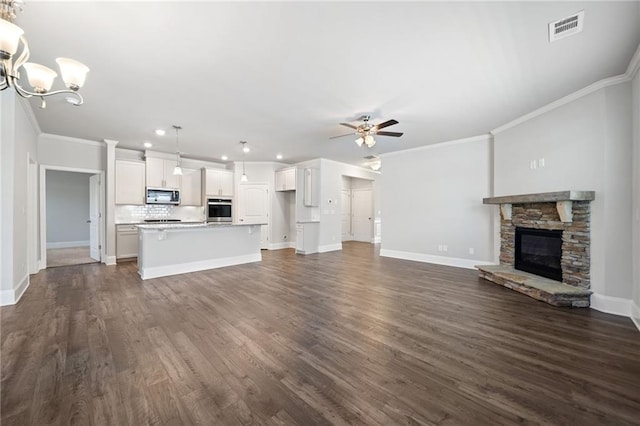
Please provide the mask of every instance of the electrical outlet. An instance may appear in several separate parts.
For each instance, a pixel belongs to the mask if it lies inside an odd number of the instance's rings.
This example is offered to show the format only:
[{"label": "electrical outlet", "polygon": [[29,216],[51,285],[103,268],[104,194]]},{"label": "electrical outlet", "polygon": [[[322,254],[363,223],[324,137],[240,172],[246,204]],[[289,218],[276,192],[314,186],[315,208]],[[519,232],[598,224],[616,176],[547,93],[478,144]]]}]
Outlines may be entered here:
[{"label": "electrical outlet", "polygon": [[448,247],[447,245],[443,245],[443,251],[446,252],[448,251]]},{"label": "electrical outlet", "polygon": [[538,167],[537,160],[531,160],[530,163],[530,170],[536,170]]},{"label": "electrical outlet", "polygon": [[475,251],[474,248],[469,248],[469,254],[472,255],[476,252]]},{"label": "electrical outlet", "polygon": [[544,158],[540,158],[538,161],[538,167],[540,168],[544,168],[545,166],[545,160]]},{"label": "electrical outlet", "polygon": [[443,251],[443,247],[442,245],[438,245],[438,251],[441,252]]}]

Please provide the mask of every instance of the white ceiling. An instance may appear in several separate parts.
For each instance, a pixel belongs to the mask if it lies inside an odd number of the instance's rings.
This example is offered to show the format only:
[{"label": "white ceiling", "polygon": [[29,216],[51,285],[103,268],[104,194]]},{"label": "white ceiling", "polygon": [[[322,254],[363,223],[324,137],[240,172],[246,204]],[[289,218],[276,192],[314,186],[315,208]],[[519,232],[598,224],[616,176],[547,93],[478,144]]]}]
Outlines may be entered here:
[{"label": "white ceiling", "polygon": [[[252,149],[247,161],[271,161],[280,152],[289,163],[320,157],[358,164],[364,156],[479,135],[598,80],[623,73],[640,41],[640,2],[504,2],[500,3],[296,2],[223,3],[213,2],[29,2],[15,23],[24,28],[32,53],[31,60],[54,68],[55,57],[64,56],[82,61],[91,68],[84,88],[85,104],[76,108],[59,99],[49,99],[47,110],[38,109],[39,101],[32,101],[42,132],[94,140],[111,139],[120,141],[119,146],[143,150],[142,141],[149,141],[160,151],[175,151],[175,140],[170,125],[181,124],[181,150],[189,157],[216,160],[225,153],[233,160],[241,157],[239,140],[247,140]],[[368,151],[357,147],[354,136],[331,140],[327,138],[350,131],[337,123],[356,120],[364,113],[370,113],[375,123],[394,118],[401,123],[384,130],[405,132],[402,138],[377,137],[378,143]],[[586,11],[583,33],[549,44],[547,24],[581,10]],[[163,139],[154,135],[156,127],[169,130]]]}]

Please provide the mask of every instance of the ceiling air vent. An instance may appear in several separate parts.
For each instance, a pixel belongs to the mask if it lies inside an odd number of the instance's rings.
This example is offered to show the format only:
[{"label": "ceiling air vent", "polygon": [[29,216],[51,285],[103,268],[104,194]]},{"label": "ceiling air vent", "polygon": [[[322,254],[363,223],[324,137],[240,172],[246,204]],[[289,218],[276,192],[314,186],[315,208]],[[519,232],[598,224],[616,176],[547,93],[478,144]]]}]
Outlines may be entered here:
[{"label": "ceiling air vent", "polygon": [[554,22],[549,23],[549,41],[552,42],[581,32],[583,28],[584,16],[584,10],[570,16]]}]

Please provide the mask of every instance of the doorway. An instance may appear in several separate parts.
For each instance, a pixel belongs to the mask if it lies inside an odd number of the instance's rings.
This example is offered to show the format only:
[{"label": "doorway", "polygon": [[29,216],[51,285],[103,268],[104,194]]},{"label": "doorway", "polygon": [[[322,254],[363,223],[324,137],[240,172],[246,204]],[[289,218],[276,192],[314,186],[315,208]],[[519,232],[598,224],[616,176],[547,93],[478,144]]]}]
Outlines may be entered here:
[{"label": "doorway", "polygon": [[343,176],[343,185],[341,193],[342,208],[341,212],[342,230],[342,241],[352,241],[373,242],[373,186],[371,180]]},{"label": "doorway", "polygon": [[104,233],[103,216],[102,212],[104,207],[103,171],[46,166],[41,167],[41,206],[40,211],[41,269],[45,268],[101,262],[103,258],[102,241]]}]

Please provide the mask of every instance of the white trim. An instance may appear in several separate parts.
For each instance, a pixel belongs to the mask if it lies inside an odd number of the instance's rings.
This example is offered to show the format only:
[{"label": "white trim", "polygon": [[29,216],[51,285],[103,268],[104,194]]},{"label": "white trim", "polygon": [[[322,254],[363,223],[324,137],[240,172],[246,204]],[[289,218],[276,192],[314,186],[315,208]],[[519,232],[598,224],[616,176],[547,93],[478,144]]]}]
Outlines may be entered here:
[{"label": "white trim", "polygon": [[143,280],[174,275],[205,270],[255,262],[260,262],[262,259],[261,253],[238,256],[185,263],[181,264],[143,268],[138,271]]},{"label": "white trim", "polygon": [[13,305],[17,303],[23,295],[26,290],[29,286],[30,282],[30,278],[28,273],[21,281],[15,289],[6,290],[0,291],[0,306],[4,306]]},{"label": "white trim", "polygon": [[639,44],[629,64],[625,73],[630,79],[633,79],[638,71],[640,70],[640,44]]},{"label": "white trim", "polygon": [[269,244],[268,249],[271,250],[275,250],[291,248],[295,248],[296,245],[295,242],[283,242],[279,243],[273,243]]},{"label": "white trim", "polygon": [[377,236],[379,237],[374,237],[371,242],[373,244],[377,244],[381,243],[381,236]]},{"label": "white trim", "polygon": [[117,264],[116,257],[117,256],[105,256],[103,257],[105,265],[109,266],[113,266]]},{"label": "white trim", "polygon": [[36,118],[30,103],[26,98],[18,97],[16,98],[19,99],[19,103],[22,107],[30,122],[33,127],[37,132],[38,138],[42,133],[42,132],[38,122]]},{"label": "white trim", "polygon": [[47,249],[68,248],[88,246],[90,245],[90,243],[87,239],[87,241],[78,241],[56,242],[47,242],[46,247],[47,245]]},{"label": "white trim", "polygon": [[318,247],[317,253],[322,253],[342,250],[342,243],[336,243],[338,244],[323,245]]},{"label": "white trim", "polygon": [[599,311],[611,314],[630,317],[631,315],[631,300],[617,297],[608,296],[596,293],[591,294],[591,300],[590,307]]},{"label": "white trim", "polygon": [[509,122],[489,132],[493,135],[495,135],[551,111],[604,88],[629,81],[633,78],[626,74],[624,74],[608,78],[601,80],[579,90],[559,99],[533,111]]},{"label": "white trim", "polygon": [[640,332],[640,308],[632,299],[631,304],[631,319],[634,323]]},{"label": "white trim", "polygon": [[60,141],[64,142],[68,142],[81,144],[102,147],[106,147],[105,142],[84,139],[71,137],[67,136],[45,133],[41,133],[40,138],[46,137],[46,138]]},{"label": "white trim", "polygon": [[461,144],[468,143],[478,142],[483,141],[490,141],[493,136],[488,133],[486,134],[478,135],[470,137],[453,140],[446,141],[423,146],[408,149],[399,151],[395,151],[377,155],[381,158],[389,157],[397,155],[401,155],[412,152],[418,152],[427,150],[434,149]]},{"label": "white trim", "polygon": [[493,262],[470,259],[457,258],[424,254],[422,253],[416,253],[385,249],[380,249],[380,256],[427,263],[471,269],[475,269],[475,265],[493,265]]}]

